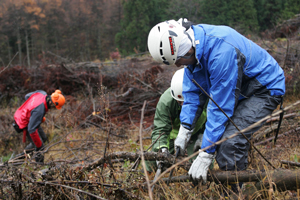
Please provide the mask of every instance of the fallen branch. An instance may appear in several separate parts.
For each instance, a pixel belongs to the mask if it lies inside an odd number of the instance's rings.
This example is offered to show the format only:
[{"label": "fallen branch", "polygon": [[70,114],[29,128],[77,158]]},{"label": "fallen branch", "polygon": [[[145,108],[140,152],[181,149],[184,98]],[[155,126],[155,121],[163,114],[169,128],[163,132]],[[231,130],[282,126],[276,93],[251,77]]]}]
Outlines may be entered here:
[{"label": "fallen branch", "polygon": [[[276,130],[277,130],[278,126],[278,124],[273,124],[272,126],[266,129],[261,132],[256,134],[253,138],[254,141],[256,141],[260,139],[262,137]],[[281,127],[283,127],[282,125]]]},{"label": "fallen branch", "polygon": [[[279,135],[278,134],[278,138],[284,136],[285,136],[294,132],[296,132],[300,131],[300,127],[297,128],[292,130],[290,130],[288,131]],[[255,145],[261,145],[266,143],[267,142],[271,141],[276,137],[274,136],[272,137],[271,137],[265,140],[254,144]]]},{"label": "fallen branch", "polygon": [[[103,158],[99,158],[101,159],[97,160],[91,164],[82,168],[85,170],[91,170],[105,163],[106,159],[113,159],[117,159],[121,158],[125,160],[125,159],[127,160],[134,161],[141,157],[141,153],[139,152],[140,153],[126,152],[114,152],[116,153],[107,154],[105,159]],[[145,152],[143,153],[145,160],[155,161],[153,160],[161,160],[172,163],[172,161],[174,158],[173,156],[167,155],[161,153],[153,152]]]},{"label": "fallen branch", "polygon": [[160,95],[163,94],[159,91],[158,91],[152,87],[150,86],[152,85],[147,84],[138,78],[134,76],[129,74],[129,76],[137,80],[144,85],[149,88],[155,91],[157,91]]},{"label": "fallen branch", "polygon": [[55,186],[67,188],[71,190],[77,191],[81,193],[83,193],[96,198],[99,199],[106,200],[106,199],[101,197],[97,195],[95,195],[91,193],[85,191],[72,187],[60,184],[57,184],[49,182],[45,182],[44,184],[46,185],[50,185]]},{"label": "fallen branch", "polygon": [[[138,157],[138,158],[134,163],[132,166],[131,170],[134,169],[136,169],[138,166],[140,162],[140,157]],[[161,136],[165,134],[166,133],[161,133],[157,139],[147,148],[145,152],[147,152],[151,147],[152,149],[152,147],[158,140]]]},{"label": "fallen branch", "polygon": [[4,71],[9,67],[11,63],[19,52],[17,52],[12,59],[5,68],[1,71],[0,70],[0,74]]},{"label": "fallen branch", "polygon": [[296,162],[289,161],[283,160],[279,161],[283,164],[286,164],[290,166],[295,166],[300,167],[300,163]]},{"label": "fallen branch", "polygon": [[118,95],[114,94],[115,97],[117,98],[121,97],[125,97],[129,95],[134,89],[135,88],[128,88],[128,89],[125,93]]},{"label": "fallen branch", "polygon": [[[291,114],[287,114],[283,116],[283,119],[292,118],[300,116],[296,113],[289,113]],[[271,122],[278,121],[279,121],[279,117],[275,117],[268,119],[266,122],[266,124]]]},{"label": "fallen branch", "polygon": [[[247,171],[210,171],[208,177],[208,181],[217,183],[218,184],[222,184],[230,182],[258,182],[256,186],[260,187],[268,185],[267,176],[276,185],[277,189],[282,191],[289,190],[295,190],[300,189],[300,170],[292,170],[279,168],[279,169],[267,171],[259,171],[255,170]],[[170,183],[179,182],[192,182],[189,175],[181,175],[183,176],[172,177]],[[167,178],[162,178],[161,181],[166,182],[170,179]]]}]

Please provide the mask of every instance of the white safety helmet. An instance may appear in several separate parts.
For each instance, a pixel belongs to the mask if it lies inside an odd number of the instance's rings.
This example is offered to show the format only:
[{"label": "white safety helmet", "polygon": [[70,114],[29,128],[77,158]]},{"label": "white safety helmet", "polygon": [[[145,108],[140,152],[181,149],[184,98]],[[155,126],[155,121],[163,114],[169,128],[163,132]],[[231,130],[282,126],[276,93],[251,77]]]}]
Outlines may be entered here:
[{"label": "white safety helmet", "polygon": [[184,68],[177,70],[173,76],[171,82],[171,94],[174,99],[178,101],[184,101],[184,99],[182,93],[182,88],[184,72]]},{"label": "white safety helmet", "polygon": [[163,22],[162,22],[153,27],[150,31],[148,37],[148,48],[150,53],[154,60],[165,63],[165,64],[170,65],[174,64],[176,62],[178,50],[182,39],[184,34],[185,28],[175,20],[171,20]]}]

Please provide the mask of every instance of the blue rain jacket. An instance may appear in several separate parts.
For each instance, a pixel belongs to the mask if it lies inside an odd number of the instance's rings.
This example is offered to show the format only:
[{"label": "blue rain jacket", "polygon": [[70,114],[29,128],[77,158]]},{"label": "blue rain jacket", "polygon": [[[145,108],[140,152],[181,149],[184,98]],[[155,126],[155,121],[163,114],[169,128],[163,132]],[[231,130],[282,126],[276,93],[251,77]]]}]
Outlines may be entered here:
[{"label": "blue rain jacket", "polygon": [[[268,89],[271,95],[284,95],[285,91],[285,81],[284,72],[273,57],[265,50],[230,27],[199,24],[192,27],[194,31],[195,43],[195,54],[198,61],[197,65],[190,65],[185,68],[183,84],[183,95],[185,99],[180,116],[181,125],[190,130],[194,128],[196,122],[202,111],[199,95],[202,91],[192,81],[193,78],[214,100],[225,112],[230,117],[233,115],[235,107],[240,99],[249,97],[260,91],[260,89],[264,88]],[[220,140],[224,132],[228,119],[210,99],[207,108],[207,120],[201,148],[204,148]],[[212,147],[206,151],[210,153],[215,152],[216,147]]]}]

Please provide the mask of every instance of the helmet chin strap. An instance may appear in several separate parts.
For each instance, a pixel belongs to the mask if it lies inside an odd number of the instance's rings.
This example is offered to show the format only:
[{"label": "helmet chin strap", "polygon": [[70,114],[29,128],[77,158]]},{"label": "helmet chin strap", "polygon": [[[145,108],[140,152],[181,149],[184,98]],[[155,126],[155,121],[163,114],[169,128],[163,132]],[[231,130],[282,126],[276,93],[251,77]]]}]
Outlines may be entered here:
[{"label": "helmet chin strap", "polygon": [[187,31],[184,31],[184,34],[187,35],[190,40],[192,44],[193,47],[193,41],[191,37]]},{"label": "helmet chin strap", "polygon": [[51,95],[47,95],[46,100],[46,102],[48,106],[48,108],[51,108],[53,104],[51,99]]}]

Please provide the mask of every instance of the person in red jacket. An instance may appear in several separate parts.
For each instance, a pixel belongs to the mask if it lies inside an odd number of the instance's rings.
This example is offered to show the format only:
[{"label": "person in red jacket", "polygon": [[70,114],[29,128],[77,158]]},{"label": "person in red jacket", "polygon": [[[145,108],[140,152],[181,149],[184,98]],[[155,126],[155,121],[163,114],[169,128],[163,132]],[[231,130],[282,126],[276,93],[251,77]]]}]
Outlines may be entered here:
[{"label": "person in red jacket", "polygon": [[[45,117],[44,117],[48,110],[54,107],[61,109],[65,102],[65,99],[60,90],[57,90],[49,96],[45,91],[41,90],[36,91],[32,92],[25,95],[25,101],[17,110],[14,115],[14,121],[13,125],[15,129],[18,133],[23,132],[23,142],[26,143],[26,136],[31,143],[24,149],[34,148],[37,152],[43,149],[44,143],[47,139],[46,135],[40,126],[43,121],[44,121]],[[35,157],[36,162],[43,162],[44,158],[41,153],[37,153]]]}]

